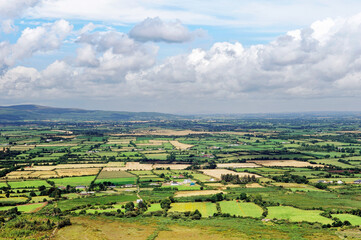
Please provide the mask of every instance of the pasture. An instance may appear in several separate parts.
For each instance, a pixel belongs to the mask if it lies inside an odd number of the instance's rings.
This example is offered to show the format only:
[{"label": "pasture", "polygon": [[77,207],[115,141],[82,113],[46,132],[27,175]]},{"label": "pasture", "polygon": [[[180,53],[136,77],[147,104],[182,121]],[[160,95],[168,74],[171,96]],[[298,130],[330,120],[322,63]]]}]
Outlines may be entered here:
[{"label": "pasture", "polygon": [[288,220],[292,222],[303,222],[301,221],[310,222],[318,222],[324,224],[331,224],[332,220],[328,218],[321,216],[322,211],[318,210],[304,210],[288,206],[275,206],[273,207],[268,207],[268,213],[267,218],[272,219],[281,219]]},{"label": "pasture", "polygon": [[257,218],[261,217],[263,212],[262,208],[257,205],[253,203],[244,202],[232,201],[223,201],[219,202],[221,209],[222,213],[230,213],[228,214],[244,217],[252,217]]},{"label": "pasture", "polygon": [[172,203],[169,211],[172,212],[185,212],[190,211],[192,212],[198,209],[198,210],[202,215],[202,217],[206,217],[213,216],[214,213],[217,213],[216,205],[214,203],[206,202],[188,202],[184,203]]}]

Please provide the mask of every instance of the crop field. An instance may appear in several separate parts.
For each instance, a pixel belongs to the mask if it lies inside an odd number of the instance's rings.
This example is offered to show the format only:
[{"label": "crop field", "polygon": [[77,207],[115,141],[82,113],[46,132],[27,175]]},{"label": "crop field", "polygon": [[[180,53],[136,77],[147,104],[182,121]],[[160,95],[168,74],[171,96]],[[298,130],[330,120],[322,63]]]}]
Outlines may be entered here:
[{"label": "crop field", "polygon": [[122,178],[132,178],[136,177],[136,176],[132,174],[125,171],[103,171],[105,170],[101,171],[97,178],[98,179],[105,179]]},{"label": "crop field", "polygon": [[253,203],[242,202],[232,201],[222,201],[220,202],[219,202],[221,209],[222,213],[228,213],[232,215],[240,216],[245,217],[252,217],[256,218],[261,217],[263,212],[262,208],[257,205]]},{"label": "crop field", "polygon": [[316,210],[304,210],[292,207],[286,206],[277,206],[273,207],[268,207],[268,213],[267,218],[272,219],[274,218],[279,219],[283,219],[288,220],[292,222],[300,222],[304,221],[309,222],[319,222],[323,224],[331,224],[332,220],[328,218],[321,216],[322,211]]},{"label": "crop field", "polygon": [[140,176],[152,175],[155,174],[151,171],[129,171],[130,173],[135,175]]},{"label": "crop field", "polygon": [[83,168],[75,169],[77,168],[73,168],[71,169],[60,169],[56,170],[57,175],[60,177],[67,177],[80,176],[84,176],[95,175],[99,173],[100,169],[101,168]]},{"label": "crop field", "polygon": [[[212,177],[211,177],[207,175],[197,173],[193,173],[192,175],[194,179],[199,180],[201,182],[212,182]],[[214,179],[213,180],[214,182]]]},{"label": "crop field", "polygon": [[252,160],[252,162],[266,167],[322,167],[322,165],[316,164],[312,164],[308,162],[291,160],[281,160],[263,161],[256,161]]},{"label": "crop field", "polygon": [[187,197],[196,196],[213,195],[219,193],[223,193],[222,191],[216,190],[206,190],[198,191],[194,190],[196,191],[179,191],[175,193],[175,197]]},{"label": "crop field", "polygon": [[189,164],[154,164],[153,167],[153,169],[163,168],[165,169],[170,168],[172,170],[180,170],[185,169],[191,165]]},{"label": "crop field", "polygon": [[260,167],[260,166],[254,163],[219,163],[218,165],[217,163],[217,168],[253,168]]},{"label": "crop field", "polygon": [[215,178],[220,179],[221,179],[221,176],[224,175],[228,174],[237,175],[240,177],[251,176],[260,177],[259,175],[255,174],[248,173],[244,172],[236,172],[226,169],[208,169],[206,170],[199,170],[202,172],[206,175],[208,175]]},{"label": "crop field", "polygon": [[198,210],[202,215],[202,217],[206,217],[213,216],[214,213],[217,213],[216,205],[214,203],[206,202],[191,202],[187,203],[173,203],[171,204],[171,208],[169,211],[173,212],[177,211],[178,212],[194,211],[198,209]]},{"label": "crop field", "polygon": [[182,143],[178,141],[170,141],[171,144],[177,149],[181,150],[185,150],[190,148],[194,146],[193,145]]}]

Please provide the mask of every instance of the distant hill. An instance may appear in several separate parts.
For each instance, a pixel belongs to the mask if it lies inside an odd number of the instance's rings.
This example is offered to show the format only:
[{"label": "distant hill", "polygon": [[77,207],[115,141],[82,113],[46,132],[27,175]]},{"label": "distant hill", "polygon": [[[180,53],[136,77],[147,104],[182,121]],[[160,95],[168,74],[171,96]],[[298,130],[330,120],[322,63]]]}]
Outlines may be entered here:
[{"label": "distant hill", "polygon": [[86,121],[120,121],[143,120],[171,120],[178,119],[181,117],[176,115],[152,112],[136,112],[114,111],[89,110],[70,108],[57,108],[44,106],[34,105],[15,105],[13,106],[0,106],[0,120],[5,121],[39,120],[43,120]]}]

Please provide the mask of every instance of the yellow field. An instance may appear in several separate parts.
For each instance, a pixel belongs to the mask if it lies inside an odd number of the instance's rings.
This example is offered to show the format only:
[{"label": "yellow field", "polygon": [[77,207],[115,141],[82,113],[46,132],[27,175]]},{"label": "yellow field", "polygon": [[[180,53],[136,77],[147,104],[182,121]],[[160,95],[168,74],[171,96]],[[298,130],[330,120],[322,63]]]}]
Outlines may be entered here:
[{"label": "yellow field", "polygon": [[307,166],[316,167],[323,167],[323,165],[316,164],[312,164],[308,162],[299,161],[293,160],[269,160],[267,161],[263,160],[257,161],[259,160],[256,160],[252,161],[248,161],[251,162],[256,163],[262,165],[262,166],[271,167],[275,166],[284,167],[309,167]]},{"label": "yellow field", "polygon": [[189,166],[191,165],[188,164],[154,164],[153,167],[154,169],[159,168],[163,168],[165,169],[169,167],[172,170],[182,170],[188,167]]},{"label": "yellow field", "polygon": [[194,146],[194,145],[187,144],[181,143],[178,141],[169,141],[175,148],[181,150],[185,150],[190,148]]},{"label": "yellow field", "polygon": [[24,151],[29,150],[35,148],[35,145],[15,145],[17,146],[12,146],[9,148],[13,151]]},{"label": "yellow field", "polygon": [[199,170],[202,172],[207,175],[211,176],[218,179],[221,179],[221,175],[230,174],[234,175],[238,175],[240,177],[250,176],[261,177],[261,176],[254,174],[242,172],[236,172],[226,169],[207,169],[205,170]]},{"label": "yellow field", "polygon": [[58,177],[58,175],[53,171],[14,171],[9,173],[3,178],[12,179],[19,179],[36,178],[40,178],[45,179],[53,177]]},{"label": "yellow field", "polygon": [[207,195],[211,195],[219,193],[223,193],[222,191],[216,190],[203,190],[199,191],[179,191],[175,193],[175,197],[187,197],[194,196]]},{"label": "yellow field", "polygon": [[68,177],[77,176],[82,176],[95,175],[99,173],[100,169],[101,168],[83,168],[75,169],[77,168],[73,168],[71,169],[59,169],[55,170],[57,174],[61,177],[63,177],[70,176]]},{"label": "yellow field", "polygon": [[258,183],[248,183],[250,184],[246,184],[246,188],[263,188],[263,186]]},{"label": "yellow field", "polygon": [[149,143],[147,143],[135,144],[138,146],[159,146],[163,144],[163,143],[167,143],[169,141],[163,140],[149,140]]},{"label": "yellow field", "polygon": [[254,163],[219,163],[221,164],[217,164],[217,168],[251,168],[262,167]]}]

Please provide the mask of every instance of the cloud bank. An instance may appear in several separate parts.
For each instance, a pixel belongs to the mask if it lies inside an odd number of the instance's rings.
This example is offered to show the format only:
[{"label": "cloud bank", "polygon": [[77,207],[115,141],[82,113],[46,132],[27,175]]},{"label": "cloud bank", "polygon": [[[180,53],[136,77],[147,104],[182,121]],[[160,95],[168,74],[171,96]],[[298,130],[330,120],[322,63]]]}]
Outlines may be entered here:
[{"label": "cloud bank", "polygon": [[[161,109],[155,105],[147,110],[152,111],[169,111],[170,107],[195,112],[199,109],[198,102],[210,102],[217,101],[229,105],[227,111],[239,112],[237,105],[254,101],[279,101],[319,99],[352,98],[357,101],[361,92],[361,14],[348,18],[327,19],[315,22],[309,27],[291,31],[268,44],[245,47],[240,42],[218,42],[208,49],[194,48],[187,54],[172,56],[159,63],[157,61],[158,46],[149,41],[186,41],[186,34],[175,34],[171,31],[164,35],[166,31],[153,32],[154,21],[159,23],[159,19],[147,19],[139,25],[138,34],[144,30],[147,34],[143,42],[135,40],[134,36],[113,30],[100,32],[79,31],[75,42],[78,46],[75,57],[55,61],[43,70],[15,65],[17,60],[29,57],[35,53],[58,49],[72,30],[72,26],[66,20],[61,20],[34,28],[28,28],[23,31],[16,43],[0,42],[0,63],[3,68],[3,73],[0,77],[0,87],[1,99],[44,99],[67,98],[77,100],[89,99],[112,102],[127,105],[133,101],[148,103],[150,98],[155,103],[168,103],[174,101],[167,109]],[[178,23],[174,22],[164,26],[174,28]],[[149,22],[150,32],[145,31]],[[289,104],[288,109],[294,108]]]}]

